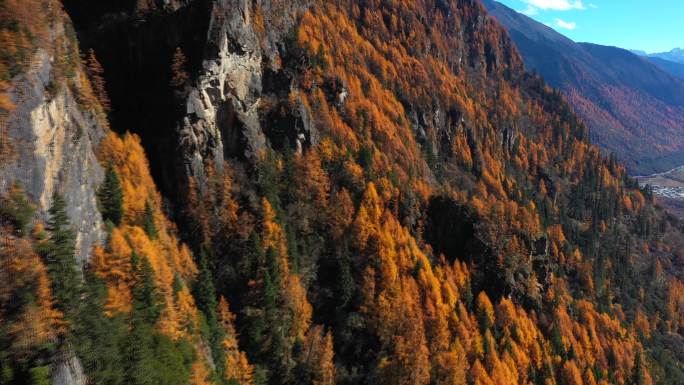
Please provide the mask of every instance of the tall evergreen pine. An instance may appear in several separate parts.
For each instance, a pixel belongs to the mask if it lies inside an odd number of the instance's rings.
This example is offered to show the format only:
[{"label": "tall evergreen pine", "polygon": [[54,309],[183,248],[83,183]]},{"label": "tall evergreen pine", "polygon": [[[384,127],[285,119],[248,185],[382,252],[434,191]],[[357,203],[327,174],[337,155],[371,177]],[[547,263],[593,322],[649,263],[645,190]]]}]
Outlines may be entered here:
[{"label": "tall evergreen pine", "polygon": [[120,181],[118,175],[112,166],[109,166],[106,171],[104,181],[98,192],[101,208],[101,212],[105,220],[109,220],[116,226],[120,225],[123,218],[123,194]]},{"label": "tall evergreen pine", "polygon": [[154,218],[154,212],[151,205],[148,200],[145,205],[145,208],[143,224],[143,228],[145,232],[149,237],[151,239],[158,239],[158,230]]},{"label": "tall evergreen pine", "polygon": [[225,353],[222,344],[224,333],[219,324],[216,311],[218,304],[216,291],[211,270],[208,264],[206,253],[201,251],[199,263],[199,273],[193,285],[193,294],[199,308],[205,316],[208,328],[210,345],[211,345],[212,357],[216,365],[216,372],[222,375],[225,370]]},{"label": "tall evergreen pine", "polygon": [[81,361],[89,380],[93,384],[99,384],[116,385],[125,383],[124,369],[127,358],[124,353],[125,341],[128,331],[128,326],[123,315],[117,315],[110,317],[105,314],[105,306],[107,298],[107,287],[96,275],[94,271],[86,270],[84,274],[84,286],[81,310],[75,323],[72,341],[77,355]]},{"label": "tall evergreen pine", "polygon": [[133,299],[133,324],[144,323],[150,325],[154,325],[158,319],[164,306],[163,299],[156,286],[154,271],[147,257],[143,256],[142,258],[138,257],[134,252],[131,257],[135,282],[131,291]]},{"label": "tall evergreen pine", "polygon": [[39,250],[45,261],[52,284],[52,288],[56,302],[56,307],[64,313],[68,318],[73,319],[79,307],[81,288],[81,276],[75,257],[75,234],[71,229],[66,210],[66,203],[62,196],[55,193],[52,200],[52,205],[49,210],[49,219],[47,223],[47,229],[49,233],[49,237],[41,246]]},{"label": "tall evergreen pine", "polygon": [[7,224],[11,225],[17,235],[25,235],[28,226],[36,210],[26,197],[22,188],[16,182],[8,192],[7,196],[0,197],[0,224]]}]

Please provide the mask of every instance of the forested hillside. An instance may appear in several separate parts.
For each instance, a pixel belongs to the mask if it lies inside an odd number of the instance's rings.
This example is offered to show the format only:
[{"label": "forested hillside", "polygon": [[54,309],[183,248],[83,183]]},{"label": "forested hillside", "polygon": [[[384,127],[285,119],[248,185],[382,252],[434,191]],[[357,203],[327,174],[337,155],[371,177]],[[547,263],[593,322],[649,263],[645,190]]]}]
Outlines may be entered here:
[{"label": "forested hillside", "polygon": [[[681,224],[655,207],[651,193],[640,189],[619,163],[590,144],[588,130],[560,93],[524,70],[520,55],[504,30],[476,0],[192,1],[106,1],[6,0],[0,3],[0,37],[18,49],[0,48],[3,64],[3,150],[27,155],[17,137],[21,95],[14,91],[36,50],[49,52],[54,62],[71,57],[52,87],[75,96],[75,109],[102,122],[74,136],[71,142],[92,138],[100,170],[93,190],[103,237],[89,249],[87,261],[77,262],[74,226],[79,197],[58,177],[47,209],[23,174],[2,183],[0,257],[0,342],[0,384],[337,384],[606,385],[684,384],[684,287],[682,280],[684,245]],[[81,372],[84,378],[59,376],[64,362]],[[21,170],[22,163],[3,156],[0,165]],[[53,20],[68,26],[62,34]]]},{"label": "forested hillside", "polygon": [[494,0],[482,0],[491,13],[506,28],[519,49],[528,70],[540,73],[551,86],[561,90],[578,114],[583,118],[590,129],[592,143],[597,144],[607,153],[614,152],[632,175],[646,175],[667,171],[684,163],[684,142],[680,141],[684,124],[684,83],[677,63],[669,63],[657,58],[644,58],[622,48],[586,43],[576,43],[549,27]]}]

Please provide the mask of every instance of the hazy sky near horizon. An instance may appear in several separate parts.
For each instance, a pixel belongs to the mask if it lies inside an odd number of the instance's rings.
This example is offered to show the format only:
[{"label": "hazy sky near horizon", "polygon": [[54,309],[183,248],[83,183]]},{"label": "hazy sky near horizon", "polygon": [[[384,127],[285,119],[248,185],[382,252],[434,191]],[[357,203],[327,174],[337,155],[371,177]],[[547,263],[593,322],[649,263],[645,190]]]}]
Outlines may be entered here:
[{"label": "hazy sky near horizon", "polygon": [[588,42],[605,45],[617,46],[622,48],[643,50],[650,53],[668,51],[676,47],[684,48],[684,0],[498,0],[498,1],[547,25],[577,42]]}]

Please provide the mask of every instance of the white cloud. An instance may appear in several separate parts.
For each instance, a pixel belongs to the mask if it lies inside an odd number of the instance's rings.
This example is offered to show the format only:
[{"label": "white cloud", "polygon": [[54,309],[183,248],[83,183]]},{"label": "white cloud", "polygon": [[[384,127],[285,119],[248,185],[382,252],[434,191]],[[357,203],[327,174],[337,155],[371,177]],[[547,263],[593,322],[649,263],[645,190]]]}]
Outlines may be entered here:
[{"label": "white cloud", "polygon": [[555,19],[555,26],[559,28],[571,30],[574,30],[576,27],[577,26],[575,22],[567,22],[563,20],[559,19]]},{"label": "white cloud", "polygon": [[590,3],[588,4],[589,8],[595,9],[599,8],[596,4],[592,3]]},{"label": "white cloud", "polygon": [[[567,11],[572,10],[583,10],[587,9],[581,0],[520,0],[527,5],[527,8],[519,12],[530,16],[538,14],[539,10]],[[590,4],[589,7],[593,8],[597,8],[594,4]]]},{"label": "white cloud", "polygon": [[538,14],[538,9],[531,5],[528,5],[526,9],[519,12],[528,16],[533,16]]},{"label": "white cloud", "polygon": [[566,11],[569,10],[582,10],[587,9],[582,2],[582,0],[522,0],[528,5],[539,9],[546,10]]}]

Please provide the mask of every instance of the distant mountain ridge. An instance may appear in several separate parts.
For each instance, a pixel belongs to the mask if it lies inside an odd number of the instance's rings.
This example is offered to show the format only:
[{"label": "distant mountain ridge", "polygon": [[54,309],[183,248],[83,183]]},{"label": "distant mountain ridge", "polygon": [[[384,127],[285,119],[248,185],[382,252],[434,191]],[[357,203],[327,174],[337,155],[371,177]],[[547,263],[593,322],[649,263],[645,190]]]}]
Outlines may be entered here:
[{"label": "distant mountain ridge", "polygon": [[684,163],[684,65],[658,58],[642,57],[623,49],[586,43],[576,43],[550,28],[493,0],[482,0],[485,7],[507,30],[519,49],[528,70],[539,73],[553,86],[561,89],[578,113],[583,117],[590,129],[592,140],[606,150],[615,152],[633,174],[645,174],[667,170]]},{"label": "distant mountain ridge", "polygon": [[681,79],[684,79],[684,63],[680,63],[671,61],[657,57],[648,57],[647,59],[660,68],[665,71]]},{"label": "distant mountain ridge", "polygon": [[642,50],[629,50],[637,55],[647,57],[653,58],[657,58],[668,61],[677,63],[684,64],[684,49],[680,48],[675,48],[666,52],[652,53],[648,53]]},{"label": "distant mountain ridge", "polygon": [[670,51],[666,52],[649,54],[646,56],[658,58],[682,64],[684,64],[684,49],[680,48],[675,48]]},{"label": "distant mountain ridge", "polygon": [[663,70],[681,79],[684,79],[684,49],[676,48],[668,52],[650,54],[640,50],[630,50],[635,54],[644,57]]}]

